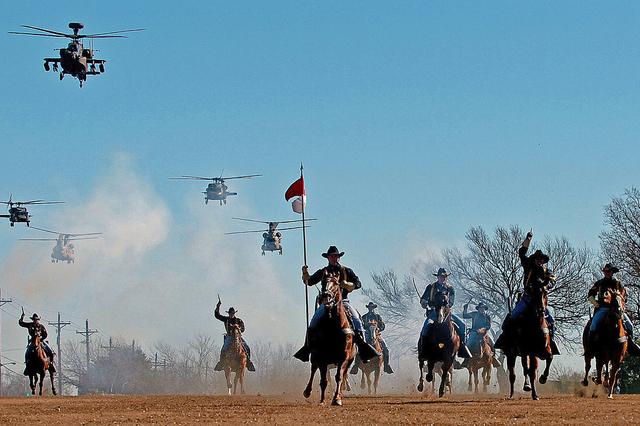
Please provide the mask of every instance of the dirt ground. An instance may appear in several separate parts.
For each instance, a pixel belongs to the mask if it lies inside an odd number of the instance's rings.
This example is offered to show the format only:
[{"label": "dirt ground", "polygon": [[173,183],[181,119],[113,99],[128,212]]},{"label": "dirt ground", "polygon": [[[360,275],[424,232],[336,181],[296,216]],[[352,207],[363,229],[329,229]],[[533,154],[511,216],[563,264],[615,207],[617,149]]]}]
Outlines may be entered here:
[{"label": "dirt ground", "polygon": [[448,396],[442,399],[423,395],[405,396],[346,397],[344,407],[319,406],[316,393],[309,402],[297,397],[251,396],[107,396],[18,398],[0,398],[0,425],[10,425],[27,423],[54,425],[107,424],[195,424],[200,423],[221,424],[360,424],[546,424],[640,424],[640,395],[619,395],[613,400],[572,395],[543,395],[541,400],[535,402],[522,395],[510,401],[498,396],[477,397],[472,395]]}]

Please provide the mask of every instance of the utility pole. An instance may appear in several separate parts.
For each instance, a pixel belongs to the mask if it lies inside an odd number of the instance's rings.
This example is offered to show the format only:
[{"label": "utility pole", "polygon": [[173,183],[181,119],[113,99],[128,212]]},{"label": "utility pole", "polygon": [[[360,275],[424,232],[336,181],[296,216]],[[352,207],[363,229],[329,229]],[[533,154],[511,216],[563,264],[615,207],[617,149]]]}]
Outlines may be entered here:
[{"label": "utility pole", "polygon": [[49,321],[48,324],[56,327],[57,335],[57,344],[58,366],[58,388],[61,395],[63,391],[62,384],[63,368],[62,370],[61,336],[61,331],[63,327],[72,324],[69,322],[65,322],[61,321],[61,315],[58,311],[57,322],[53,322]]},{"label": "utility pole", "polygon": [[85,339],[82,343],[84,343],[86,348],[86,377],[85,375],[87,390],[89,386],[89,382],[90,356],[90,336],[98,332],[95,330],[89,330],[89,323],[88,318],[85,322],[85,331],[76,331],[76,334],[84,335]]},{"label": "utility pole", "polygon": [[113,349],[112,339],[110,336],[109,341],[109,345],[107,346],[101,346],[102,349],[108,349],[110,354],[112,349]]},{"label": "utility pole", "polygon": [[[0,315],[0,398],[3,394],[2,385],[2,366],[5,365],[9,365],[7,364],[2,364],[2,329],[1,312]],[[0,307],[1,307],[8,303],[10,303],[13,301],[10,299],[2,299],[2,292],[0,288]]]}]

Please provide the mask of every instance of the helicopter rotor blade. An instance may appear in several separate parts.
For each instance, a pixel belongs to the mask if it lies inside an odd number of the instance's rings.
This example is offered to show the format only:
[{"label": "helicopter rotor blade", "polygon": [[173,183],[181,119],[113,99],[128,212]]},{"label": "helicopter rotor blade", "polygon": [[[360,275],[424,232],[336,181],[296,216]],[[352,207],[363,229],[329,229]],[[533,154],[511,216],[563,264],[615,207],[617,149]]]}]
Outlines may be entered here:
[{"label": "helicopter rotor blade", "polygon": [[107,35],[103,36],[95,35],[80,35],[76,37],[79,38],[85,39],[84,38],[88,39],[107,38],[128,38],[127,36],[117,35]]},{"label": "helicopter rotor blade", "polygon": [[200,180],[216,180],[217,178],[204,177],[196,176],[181,176],[179,177],[169,177],[169,179],[181,179]]},{"label": "helicopter rotor blade", "polygon": [[248,219],[233,217],[232,218],[232,219],[237,220],[245,221],[249,222],[260,223],[268,224],[271,222],[267,221],[263,221]]},{"label": "helicopter rotor blade", "polygon": [[[32,200],[34,201],[21,202],[20,204],[38,205],[57,204],[63,204],[66,202],[62,201],[52,201],[36,200]],[[13,204],[19,204],[17,203],[13,202],[15,203]]]},{"label": "helicopter rotor blade", "polygon": [[45,229],[32,226],[29,228],[33,229],[49,233],[58,235],[62,235],[60,234],[62,233],[54,231]]},{"label": "helicopter rotor blade", "polygon": [[49,238],[21,238],[18,240],[23,241],[57,241],[57,239]]},{"label": "helicopter rotor blade", "polygon": [[302,227],[304,226],[289,227],[283,228],[279,228],[275,229],[278,231],[291,230],[297,229],[308,228],[311,226],[307,225],[306,226]]},{"label": "helicopter rotor blade", "polygon": [[255,233],[261,233],[268,232],[268,230],[253,230],[249,231],[242,231],[230,232],[224,234],[226,235],[240,234]]},{"label": "helicopter rotor blade", "polygon": [[87,35],[85,35],[85,37],[89,37],[102,36],[116,34],[131,32],[137,32],[144,31],[147,29],[143,28],[140,28],[136,29],[131,29],[115,31],[108,32],[98,33]]},{"label": "helicopter rotor blade", "polygon": [[68,238],[68,241],[88,240],[90,240],[101,239],[98,237],[84,237],[78,238],[70,237],[72,238]]},{"label": "helicopter rotor blade", "polygon": [[[282,224],[285,223],[293,223],[302,222],[302,219],[298,219],[300,220],[295,220],[279,221],[278,223]],[[318,219],[312,218],[306,219],[305,217],[305,222],[310,221],[314,221]]]},{"label": "helicopter rotor blade", "polygon": [[[70,234],[63,234],[65,235],[72,238],[78,237],[91,236],[102,235],[101,231],[96,233],[88,233]],[[96,236],[95,238],[97,238]]]},{"label": "helicopter rotor blade", "polygon": [[66,37],[73,37],[73,35],[66,34],[61,32],[51,30],[33,26],[27,25],[21,25],[21,27],[27,28],[35,30],[42,31],[48,33]]},{"label": "helicopter rotor blade", "polygon": [[254,174],[252,175],[235,176],[229,177],[221,177],[218,179],[222,180],[241,179],[246,178],[250,178],[262,176],[262,174]]},{"label": "helicopter rotor blade", "polygon": [[66,38],[70,36],[64,35],[43,34],[36,33],[18,32],[14,31],[10,31],[9,34],[17,35],[38,36],[45,37],[62,38]]}]

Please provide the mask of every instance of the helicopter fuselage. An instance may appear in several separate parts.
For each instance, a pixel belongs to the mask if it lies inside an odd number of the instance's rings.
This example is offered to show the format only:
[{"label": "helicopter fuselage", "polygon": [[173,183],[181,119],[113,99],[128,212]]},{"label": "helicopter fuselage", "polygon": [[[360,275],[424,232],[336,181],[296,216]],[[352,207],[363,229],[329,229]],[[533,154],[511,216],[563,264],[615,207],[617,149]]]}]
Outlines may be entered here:
[{"label": "helicopter fuselage", "polygon": [[220,201],[220,204],[226,204],[226,200],[227,196],[237,195],[237,193],[227,191],[228,188],[226,184],[219,182],[209,183],[204,193],[205,195],[205,204],[210,200]]},{"label": "helicopter fuselage", "polygon": [[282,246],[281,242],[282,240],[282,236],[280,232],[264,232],[263,235],[262,254],[264,255],[266,251],[274,252],[277,251],[282,255]]},{"label": "helicopter fuselage", "polygon": [[[86,80],[86,75],[98,75],[104,72],[104,63],[107,61],[93,58],[93,50],[84,48],[81,42],[77,41],[73,41],[65,48],[59,49],[60,58],[44,58],[45,63],[44,67],[46,71],[51,70],[50,63],[53,63],[53,71],[58,72],[58,63],[62,68],[60,75],[61,80],[65,74],[78,79],[81,83]],[[96,64],[99,64],[99,69],[96,69]]]},{"label": "helicopter fuselage", "polygon": [[60,261],[65,261],[68,263],[74,263],[75,257],[75,249],[73,244],[68,242],[67,238],[60,237],[56,245],[53,249],[51,255],[51,263],[57,263]]},{"label": "helicopter fuselage", "polygon": [[31,217],[26,208],[24,207],[10,207],[9,210],[9,218],[11,226],[14,226],[14,223],[18,222],[21,223],[27,223],[28,227],[30,222]]}]

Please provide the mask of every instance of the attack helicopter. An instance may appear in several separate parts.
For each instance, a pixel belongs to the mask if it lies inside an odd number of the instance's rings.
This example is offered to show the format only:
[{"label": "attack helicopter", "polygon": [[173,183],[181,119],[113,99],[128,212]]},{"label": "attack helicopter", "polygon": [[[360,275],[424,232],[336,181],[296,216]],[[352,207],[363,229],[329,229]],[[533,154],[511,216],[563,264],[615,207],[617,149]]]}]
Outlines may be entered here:
[{"label": "attack helicopter", "polygon": [[70,263],[75,263],[76,254],[74,245],[71,241],[96,239],[103,233],[87,233],[77,234],[63,233],[35,227],[31,227],[31,229],[58,235],[58,238],[22,238],[21,241],[56,241],[56,246],[52,249],[51,258],[51,263],[57,263],[60,261]]},{"label": "attack helicopter", "polygon": [[[88,75],[98,75],[105,72],[105,66],[106,60],[94,58],[93,39],[106,38],[127,38],[127,36],[117,34],[132,32],[144,31],[144,29],[132,29],[92,34],[78,34],[80,30],[84,28],[83,23],[73,22],[68,24],[68,27],[73,30],[73,34],[67,34],[60,32],[28,25],[22,25],[22,27],[38,31],[42,33],[20,32],[12,31],[8,34],[46,37],[61,38],[69,38],[71,41],[66,48],[59,48],[59,58],[44,58],[44,67],[45,71],[59,72],[58,64],[63,68],[58,75],[61,81],[67,73],[78,80],[81,88]],[[91,40],[91,46],[85,49],[80,39],[87,39]]]},{"label": "attack helicopter", "polygon": [[171,177],[168,179],[189,180],[200,180],[211,181],[203,193],[205,196],[205,204],[208,204],[209,200],[219,201],[220,205],[226,204],[226,198],[229,196],[234,196],[238,193],[228,191],[228,187],[225,183],[226,180],[251,178],[261,176],[261,174],[246,175],[242,176],[223,177],[221,173],[221,177],[211,177],[189,176]]},{"label": "attack helicopter", "polygon": [[[263,221],[233,217],[232,219],[256,223],[268,224],[268,229],[264,230],[255,230],[231,232],[225,233],[225,235],[252,233],[258,233],[262,232],[263,242],[261,247],[263,257],[266,251],[274,252],[278,251],[281,256],[283,254],[282,237],[281,231],[297,229],[302,229],[303,226],[296,226],[277,229],[279,224],[295,223],[302,222],[302,220],[272,221]],[[305,221],[313,221],[317,219],[305,219]],[[303,225],[305,227],[309,227],[309,225]]]},{"label": "attack helicopter", "polygon": [[11,195],[9,201],[0,201],[0,203],[5,204],[8,206],[9,215],[0,215],[0,218],[9,218],[10,226],[13,227],[16,222],[26,223],[28,228],[30,225],[31,217],[25,205],[35,205],[58,204],[65,203],[61,201],[29,200],[31,201],[12,201],[12,197]]}]

